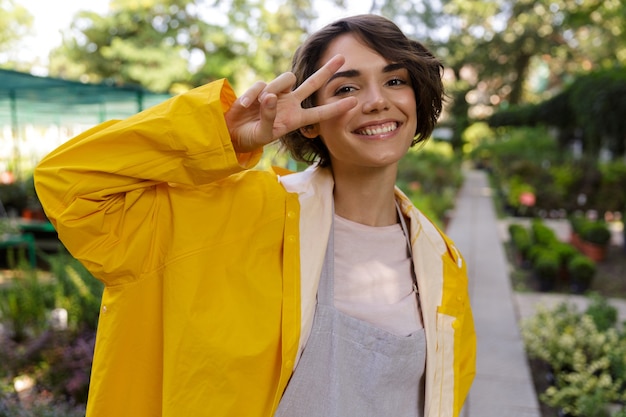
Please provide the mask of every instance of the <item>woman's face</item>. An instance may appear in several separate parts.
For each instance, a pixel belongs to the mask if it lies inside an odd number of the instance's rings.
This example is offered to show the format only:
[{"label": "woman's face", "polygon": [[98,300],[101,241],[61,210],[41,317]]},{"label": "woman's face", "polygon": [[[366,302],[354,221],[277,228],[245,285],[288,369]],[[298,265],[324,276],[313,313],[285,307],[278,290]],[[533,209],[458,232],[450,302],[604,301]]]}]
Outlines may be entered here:
[{"label": "woman's face", "polygon": [[345,57],[345,63],[316,94],[316,105],[326,104],[350,96],[357,97],[358,105],[346,113],[315,125],[313,131],[302,132],[311,137],[320,136],[330,152],[333,170],[343,167],[351,170],[396,167],[399,160],[409,148],[416,132],[417,121],[415,97],[407,69],[393,62],[389,62],[376,52],[368,47],[352,34],[346,34],[338,37],[331,42],[319,62],[319,67],[339,53]]}]

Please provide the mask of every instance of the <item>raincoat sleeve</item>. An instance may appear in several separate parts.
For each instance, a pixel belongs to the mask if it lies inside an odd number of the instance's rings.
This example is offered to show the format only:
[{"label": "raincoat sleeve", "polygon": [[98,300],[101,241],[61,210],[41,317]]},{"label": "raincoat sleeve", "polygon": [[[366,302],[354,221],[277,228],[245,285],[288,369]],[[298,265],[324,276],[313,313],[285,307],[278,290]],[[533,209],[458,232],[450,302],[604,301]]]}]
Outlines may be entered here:
[{"label": "raincoat sleeve", "polygon": [[95,127],[70,140],[46,156],[35,169],[35,187],[46,214],[56,229],[61,240],[73,256],[82,261],[94,275],[108,285],[119,284],[149,269],[158,267],[153,260],[156,249],[150,231],[155,229],[159,222],[167,222],[169,213],[163,213],[163,201],[167,201],[172,187],[195,187],[210,183],[255,165],[259,160],[261,151],[249,154],[235,154],[224,118],[224,112],[234,103],[235,95],[226,80],[219,80],[175,97],[122,121],[109,121]]}]

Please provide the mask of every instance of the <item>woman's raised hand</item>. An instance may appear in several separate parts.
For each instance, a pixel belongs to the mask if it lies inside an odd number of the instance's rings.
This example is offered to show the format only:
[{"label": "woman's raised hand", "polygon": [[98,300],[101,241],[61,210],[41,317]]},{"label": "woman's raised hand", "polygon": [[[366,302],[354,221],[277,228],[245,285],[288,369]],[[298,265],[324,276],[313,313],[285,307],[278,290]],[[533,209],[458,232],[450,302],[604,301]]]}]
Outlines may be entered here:
[{"label": "woman's raised hand", "polygon": [[352,97],[345,98],[329,104],[306,109],[301,107],[302,102],[325,84],[330,78],[344,63],[344,58],[338,54],[330,60],[297,88],[291,91],[296,81],[294,73],[284,73],[269,83],[257,82],[252,87],[239,97],[225,115],[226,123],[236,152],[249,152],[265,145],[285,134],[302,127],[335,117],[346,112],[356,105],[356,99]]}]

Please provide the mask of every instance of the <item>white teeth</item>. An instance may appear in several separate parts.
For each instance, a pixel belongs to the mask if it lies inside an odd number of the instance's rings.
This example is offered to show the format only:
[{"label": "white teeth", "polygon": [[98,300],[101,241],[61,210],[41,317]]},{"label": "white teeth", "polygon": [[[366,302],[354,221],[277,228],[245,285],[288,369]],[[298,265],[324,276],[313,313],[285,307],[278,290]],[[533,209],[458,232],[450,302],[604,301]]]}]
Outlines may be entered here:
[{"label": "white teeth", "polygon": [[397,123],[389,123],[380,126],[367,128],[357,131],[358,134],[366,135],[370,136],[374,135],[378,135],[386,133],[393,131],[397,129],[398,125]]}]

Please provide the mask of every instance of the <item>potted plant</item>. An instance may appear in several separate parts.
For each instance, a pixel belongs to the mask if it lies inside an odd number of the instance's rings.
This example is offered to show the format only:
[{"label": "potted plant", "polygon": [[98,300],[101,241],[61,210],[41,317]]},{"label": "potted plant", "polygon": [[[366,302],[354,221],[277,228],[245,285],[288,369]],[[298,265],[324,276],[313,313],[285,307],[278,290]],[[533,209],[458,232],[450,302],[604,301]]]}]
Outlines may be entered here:
[{"label": "potted plant", "polygon": [[558,241],[555,231],[549,227],[540,219],[533,219],[531,222],[531,227],[533,242],[540,245],[549,246],[553,244]]},{"label": "potted plant", "polygon": [[527,266],[528,260],[528,252],[531,246],[532,246],[530,234],[527,228],[519,224],[513,223],[508,226],[512,250],[517,264],[521,267]]},{"label": "potted plant", "polygon": [[580,253],[572,244],[564,242],[556,241],[552,246],[558,254],[560,263],[559,266],[560,271],[560,275],[563,280],[569,280],[570,278],[568,264],[573,257],[580,254]]},{"label": "potted plant", "polygon": [[581,215],[574,215],[569,217],[570,231],[570,243],[577,248],[580,249],[581,239],[580,235],[581,235],[584,224],[588,221]]},{"label": "potted plant", "polygon": [[597,262],[604,260],[606,258],[606,254],[611,237],[611,233],[607,224],[603,221],[589,221],[582,228],[580,237],[581,239],[581,251],[593,260]]},{"label": "potted plant", "polygon": [[568,275],[570,279],[570,287],[573,293],[577,294],[581,294],[588,290],[596,273],[596,264],[593,260],[586,256],[581,254],[577,254],[570,259],[567,264]]},{"label": "potted plant", "polygon": [[555,284],[559,271],[559,257],[558,253],[548,248],[543,248],[536,252],[533,262],[533,270],[538,281],[540,291],[550,291],[554,289]]}]

